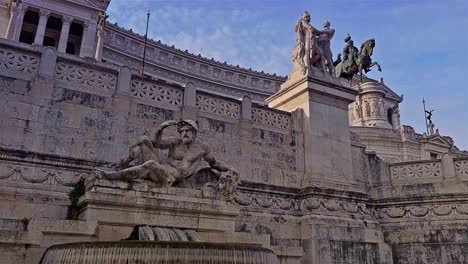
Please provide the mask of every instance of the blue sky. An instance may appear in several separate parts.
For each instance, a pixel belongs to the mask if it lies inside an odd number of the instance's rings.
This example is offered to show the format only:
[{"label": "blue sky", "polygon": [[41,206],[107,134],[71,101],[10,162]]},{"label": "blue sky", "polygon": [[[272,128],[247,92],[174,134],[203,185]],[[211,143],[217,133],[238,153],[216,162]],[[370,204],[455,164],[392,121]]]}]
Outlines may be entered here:
[{"label": "blue sky", "polygon": [[230,64],[281,75],[287,75],[292,68],[291,53],[295,43],[294,25],[303,11],[307,10],[311,15],[311,23],[321,29],[323,21],[329,20],[336,31],[332,44],[334,56],[343,50],[345,33],[350,33],[358,47],[365,39],[376,38],[376,43],[373,59],[381,64],[383,72],[371,71],[368,76],[377,79],[383,77],[386,84],[399,94],[404,94],[404,101],[400,106],[402,123],[412,125],[420,134],[426,130],[421,100],[425,97],[429,109],[434,109],[433,122],[442,134],[452,136],[460,149],[468,149],[468,1],[464,0],[357,0],[353,1],[337,0],[306,1],[299,0],[134,0],[112,0],[108,8],[109,20],[144,35],[147,9],[151,10],[149,37],[191,52],[221,61],[226,61]]}]

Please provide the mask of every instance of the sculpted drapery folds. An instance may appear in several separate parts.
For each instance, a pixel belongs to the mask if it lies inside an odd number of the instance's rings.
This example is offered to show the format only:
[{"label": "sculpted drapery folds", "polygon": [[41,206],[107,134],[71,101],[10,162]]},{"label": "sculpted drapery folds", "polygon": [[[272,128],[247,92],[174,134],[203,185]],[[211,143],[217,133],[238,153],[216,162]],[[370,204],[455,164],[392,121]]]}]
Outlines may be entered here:
[{"label": "sculpted drapery folds", "polygon": [[[198,129],[197,124],[191,120],[186,120],[180,121],[170,120],[163,123],[156,129],[152,139],[146,136],[141,137],[135,144],[130,147],[127,155],[120,161],[119,166],[120,170],[114,171],[105,171],[100,169],[96,169],[95,173],[97,177],[112,180],[116,180],[133,181],[141,179],[149,179],[164,186],[170,186],[175,182],[184,180],[196,174],[201,168],[202,160],[206,161],[212,169],[223,172],[233,171],[239,174],[234,168],[226,166],[215,159],[207,146],[196,141],[196,136]],[[165,129],[175,125],[180,136],[163,138],[162,136]],[[168,157],[166,162],[160,162],[157,153],[157,149],[168,149]]]},{"label": "sculpted drapery folds", "polygon": [[[296,68],[300,68],[302,74],[306,74],[307,70],[314,66],[318,67],[325,73],[325,63],[327,59],[327,55],[325,52],[324,47],[329,46],[331,38],[333,37],[334,31],[327,28],[323,31],[318,30],[310,24],[310,15],[307,11],[302,14],[301,20],[298,21],[295,26],[296,38],[296,46],[293,52],[293,61]],[[321,40],[322,45],[318,45]],[[323,38],[320,40],[320,36]]]}]

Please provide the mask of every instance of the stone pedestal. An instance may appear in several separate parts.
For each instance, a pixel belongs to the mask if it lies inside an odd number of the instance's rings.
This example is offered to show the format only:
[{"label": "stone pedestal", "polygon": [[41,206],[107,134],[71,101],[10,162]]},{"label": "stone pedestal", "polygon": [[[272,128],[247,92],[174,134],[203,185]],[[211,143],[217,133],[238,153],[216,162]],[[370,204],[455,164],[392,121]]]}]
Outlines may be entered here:
[{"label": "stone pedestal", "polygon": [[325,185],[331,187],[333,182],[340,185],[353,183],[350,132],[348,117],[348,104],[355,100],[357,91],[344,86],[337,80],[319,72],[322,76],[314,76],[310,73],[303,75],[298,72],[294,72],[291,76],[281,87],[280,91],[265,100],[270,107],[291,112],[299,108],[304,110],[303,129],[304,133],[305,177],[301,187]]},{"label": "stone pedestal", "polygon": [[78,205],[80,209],[79,220],[95,221],[116,226],[127,226],[144,225],[170,227],[216,232],[234,232],[235,220],[240,212],[238,207],[228,204],[213,197],[213,192],[208,189],[203,191],[194,189],[182,188],[155,188],[145,183],[131,183],[119,181],[96,180],[92,179],[86,183],[86,193],[81,197]]}]

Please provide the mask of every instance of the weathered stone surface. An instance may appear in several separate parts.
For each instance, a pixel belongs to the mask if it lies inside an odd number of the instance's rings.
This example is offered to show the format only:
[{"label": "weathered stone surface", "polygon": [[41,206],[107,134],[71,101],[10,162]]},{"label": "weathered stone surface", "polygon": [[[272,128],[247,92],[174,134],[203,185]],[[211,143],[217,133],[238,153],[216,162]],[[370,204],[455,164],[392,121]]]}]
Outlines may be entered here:
[{"label": "weathered stone surface", "polygon": [[[466,155],[456,150],[452,139],[437,134],[429,136],[419,135],[410,126],[399,126],[398,104],[403,100],[381,82],[361,85],[361,91],[343,86],[339,80],[313,74],[302,79],[293,74],[278,93],[272,96],[285,79],[216,63],[152,42],[148,47],[148,72],[165,80],[135,74],[134,69],[140,66],[138,56],[141,46],[141,38],[112,24],[102,32],[108,44],[104,46],[103,59],[129,68],[68,55],[12,41],[0,40],[0,52],[7,62],[0,62],[0,263],[37,263],[48,246],[66,242],[117,240],[128,238],[133,226],[139,224],[196,229],[205,241],[216,242],[254,243],[272,249],[284,264],[310,263],[465,263],[468,239],[468,162]],[[198,125],[197,139],[206,144],[216,158],[237,168],[242,181],[228,203],[219,199],[215,185],[207,185],[200,189],[152,186],[146,182],[103,181],[89,178],[92,168],[117,162],[139,136],[151,134],[156,126],[169,119],[193,119]],[[81,177],[88,179],[84,194],[78,202],[79,220],[70,220],[68,194]],[[84,56],[92,55],[93,21],[89,22]],[[167,135],[174,136],[177,132],[175,128],[167,128]],[[259,103],[269,96],[269,108]],[[159,150],[158,155],[164,161],[167,151]],[[439,159],[429,160],[436,151]],[[353,126],[350,130],[348,116]]]}]

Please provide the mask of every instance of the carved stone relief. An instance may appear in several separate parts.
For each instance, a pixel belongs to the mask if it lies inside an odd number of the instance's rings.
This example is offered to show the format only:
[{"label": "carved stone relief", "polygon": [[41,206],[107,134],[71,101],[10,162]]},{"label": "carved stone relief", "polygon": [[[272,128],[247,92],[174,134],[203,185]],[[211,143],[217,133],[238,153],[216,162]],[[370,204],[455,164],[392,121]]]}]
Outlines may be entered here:
[{"label": "carved stone relief", "polygon": [[170,104],[181,106],[183,98],[183,91],[174,87],[171,87],[160,84],[155,83],[151,83],[147,81],[139,80],[132,80],[131,84],[131,88],[130,90],[132,95],[139,98],[143,98],[152,101],[160,102]]},{"label": "carved stone relief", "polygon": [[33,75],[37,73],[39,65],[40,58],[36,55],[24,53],[19,53],[16,51],[3,47],[0,50],[0,70],[17,71],[24,73]]},{"label": "carved stone relief", "polygon": [[441,162],[431,162],[429,163],[408,164],[402,165],[390,165],[391,176],[393,180],[402,181],[409,180],[413,180],[421,178],[437,177],[441,177],[442,173],[441,168]]},{"label": "carved stone relief", "polygon": [[461,161],[455,161],[454,163],[457,177],[458,176],[468,176],[468,160],[459,160]]},{"label": "carved stone relief", "polygon": [[238,102],[228,100],[218,97],[211,96],[207,95],[197,94],[196,97],[196,108],[200,111],[217,115],[238,119],[240,118],[240,103]]},{"label": "carved stone relief", "polygon": [[95,88],[110,92],[115,90],[117,79],[117,75],[91,68],[87,67],[80,66],[75,64],[62,61],[58,61],[56,66],[56,70],[55,74],[56,80],[65,82],[66,84],[76,88],[83,89],[89,91],[95,91]]},{"label": "carved stone relief", "polygon": [[290,114],[286,112],[282,113],[281,112],[272,110],[255,107],[253,107],[252,110],[252,120],[253,122],[258,124],[263,125],[274,127],[282,129],[289,129],[290,127],[291,119],[291,115]]}]

